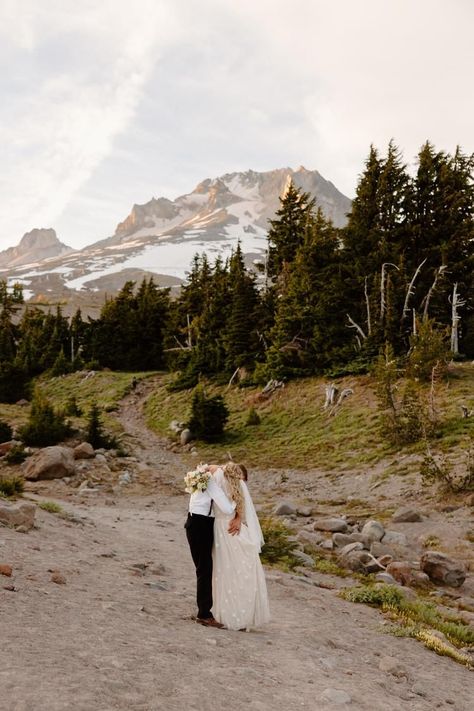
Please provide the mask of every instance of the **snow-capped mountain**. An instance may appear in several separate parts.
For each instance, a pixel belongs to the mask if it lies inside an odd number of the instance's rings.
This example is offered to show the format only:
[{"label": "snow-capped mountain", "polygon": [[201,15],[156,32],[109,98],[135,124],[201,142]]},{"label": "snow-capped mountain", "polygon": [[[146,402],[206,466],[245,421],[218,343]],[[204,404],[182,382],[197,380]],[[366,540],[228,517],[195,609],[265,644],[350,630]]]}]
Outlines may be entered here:
[{"label": "snow-capped mountain", "polygon": [[[279,206],[279,198],[290,178],[297,187],[312,195],[327,217],[331,218],[336,226],[343,226],[352,202],[317,172],[300,167],[296,170],[285,168],[264,172],[253,171],[230,173],[217,178],[204,180],[190,193],[179,197],[173,201],[162,197],[133,207],[131,212],[117,227],[114,235],[81,250],[55,256],[34,257],[27,263],[4,260],[0,265],[0,278],[8,278],[10,284],[17,280],[23,284],[26,298],[59,298],[67,302],[80,296],[83,303],[87,295],[103,299],[104,292],[112,293],[121,287],[127,279],[140,279],[145,275],[156,274],[156,282],[165,285],[179,285],[185,276],[194,255],[205,251],[211,260],[219,255],[228,256],[239,240],[248,261],[264,258],[267,247],[268,220],[274,216]],[[18,247],[3,252],[13,254]],[[50,231],[35,230],[30,234]]]}]

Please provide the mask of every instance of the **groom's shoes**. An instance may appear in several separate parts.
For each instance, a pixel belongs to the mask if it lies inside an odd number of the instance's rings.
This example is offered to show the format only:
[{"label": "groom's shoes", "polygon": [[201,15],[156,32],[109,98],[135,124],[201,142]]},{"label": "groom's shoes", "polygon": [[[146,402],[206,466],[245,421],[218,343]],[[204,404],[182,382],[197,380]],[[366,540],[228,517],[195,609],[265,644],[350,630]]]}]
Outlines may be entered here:
[{"label": "groom's shoes", "polygon": [[221,629],[225,626],[224,625],[213,618],[199,618],[197,617],[195,621],[204,626],[216,628]]}]

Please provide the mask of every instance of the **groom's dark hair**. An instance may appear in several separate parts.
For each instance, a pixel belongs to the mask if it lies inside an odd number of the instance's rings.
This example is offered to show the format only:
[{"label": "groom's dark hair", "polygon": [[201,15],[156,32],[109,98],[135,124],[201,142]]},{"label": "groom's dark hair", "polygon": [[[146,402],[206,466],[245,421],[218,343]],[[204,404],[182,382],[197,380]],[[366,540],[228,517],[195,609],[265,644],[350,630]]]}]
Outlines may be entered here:
[{"label": "groom's dark hair", "polygon": [[244,482],[248,480],[248,473],[247,469],[243,464],[239,464],[238,466],[242,472]]}]

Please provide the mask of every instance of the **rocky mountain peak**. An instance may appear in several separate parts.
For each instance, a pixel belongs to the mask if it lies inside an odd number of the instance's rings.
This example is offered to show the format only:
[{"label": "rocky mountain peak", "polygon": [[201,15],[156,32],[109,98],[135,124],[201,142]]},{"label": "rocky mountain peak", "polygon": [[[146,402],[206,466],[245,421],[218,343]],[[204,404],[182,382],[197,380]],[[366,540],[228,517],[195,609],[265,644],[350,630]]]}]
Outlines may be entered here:
[{"label": "rocky mountain peak", "polygon": [[5,268],[15,267],[44,260],[49,258],[61,256],[74,251],[59,240],[54,229],[50,228],[35,228],[29,232],[25,233],[17,246],[9,248],[0,252],[0,267]]}]

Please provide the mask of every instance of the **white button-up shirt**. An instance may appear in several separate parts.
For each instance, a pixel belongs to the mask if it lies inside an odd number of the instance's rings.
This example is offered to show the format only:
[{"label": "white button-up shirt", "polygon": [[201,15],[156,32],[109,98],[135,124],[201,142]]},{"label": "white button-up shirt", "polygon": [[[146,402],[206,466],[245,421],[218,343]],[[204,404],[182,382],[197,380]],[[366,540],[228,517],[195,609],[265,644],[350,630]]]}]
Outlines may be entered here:
[{"label": "white button-up shirt", "polygon": [[195,492],[190,496],[189,509],[189,513],[194,514],[200,514],[206,516],[214,516],[212,503],[214,502],[224,514],[231,515],[235,510],[236,504],[229,499],[221,488],[217,484],[211,475],[207,487],[204,491]]}]

